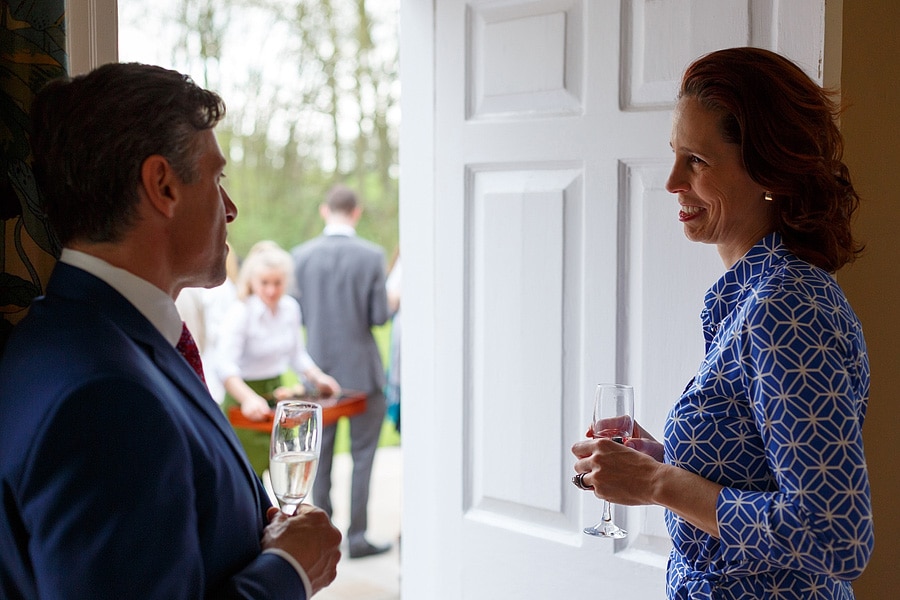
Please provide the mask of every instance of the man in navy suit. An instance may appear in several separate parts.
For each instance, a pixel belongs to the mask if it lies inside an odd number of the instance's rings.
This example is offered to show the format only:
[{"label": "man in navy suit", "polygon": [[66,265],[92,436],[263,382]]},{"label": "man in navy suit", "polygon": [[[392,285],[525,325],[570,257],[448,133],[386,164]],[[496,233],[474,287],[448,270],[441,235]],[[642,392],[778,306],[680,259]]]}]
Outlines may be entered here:
[{"label": "man in navy suit", "polygon": [[[387,552],[391,546],[370,543],[366,538],[368,498],[372,468],[386,409],[383,391],[385,376],[379,352],[371,330],[373,326],[385,324],[388,316],[385,282],[384,251],[376,244],[358,237],[355,228],[363,211],[354,191],[344,186],[335,186],[319,209],[326,224],[323,234],[293,249],[295,265],[295,294],[301,305],[303,321],[307,329],[307,347],[312,358],[323,370],[336,378],[343,388],[360,390],[368,394],[366,411],[350,418],[351,455],[353,462],[350,521],[347,535],[350,558],[359,558]],[[313,489],[314,503],[331,514],[331,473],[336,424],[324,429],[321,456]]]},{"label": "man in navy suit", "polygon": [[15,327],[0,363],[0,598],[255,598],[307,598],[334,580],[341,536],[323,511],[306,505],[292,518],[273,508],[230,427],[199,375],[175,348],[188,341],[173,301],[183,287],[219,285],[225,278],[226,226],[238,212],[222,186],[225,161],[212,130],[226,110],[220,98],[175,71],[140,64],[109,64],[76,79],[52,82],[34,101],[34,173],[44,196],[46,213],[64,248],[43,296],[34,302],[27,317]]}]

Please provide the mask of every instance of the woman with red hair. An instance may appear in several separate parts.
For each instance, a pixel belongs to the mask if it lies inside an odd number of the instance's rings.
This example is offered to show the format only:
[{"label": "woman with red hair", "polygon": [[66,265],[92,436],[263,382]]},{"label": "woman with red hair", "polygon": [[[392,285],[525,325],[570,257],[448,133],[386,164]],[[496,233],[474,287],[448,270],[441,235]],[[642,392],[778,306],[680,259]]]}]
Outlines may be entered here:
[{"label": "woman with red hair", "polygon": [[679,219],[689,240],[715,245],[727,271],[707,292],[701,316],[706,347],[706,358],[668,414],[662,443],[639,427],[624,446],[602,438],[578,442],[573,448],[579,480],[599,498],[626,505],[657,504],[666,508],[666,522],[674,543],[666,576],[669,599],[718,598],[853,599],[851,581],[863,573],[873,546],[871,502],[862,435],[869,390],[869,367],[862,327],[832,273],[856,259],[862,249],[851,233],[851,219],[860,202],[842,158],[842,139],[836,123],[838,109],[831,96],[792,62],[774,53],[756,48],[732,48],[711,53],[690,64],[683,77],[674,114],[671,142],[675,160],[666,187],[680,202]]}]

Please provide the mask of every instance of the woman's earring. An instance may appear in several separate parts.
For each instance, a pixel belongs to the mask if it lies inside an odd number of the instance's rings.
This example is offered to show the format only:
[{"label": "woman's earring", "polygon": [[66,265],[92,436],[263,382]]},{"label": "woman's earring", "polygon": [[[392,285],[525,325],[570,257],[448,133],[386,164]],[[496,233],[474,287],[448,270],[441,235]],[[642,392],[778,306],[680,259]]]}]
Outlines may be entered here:
[{"label": "woman's earring", "polygon": [[773,200],[773,196],[771,192],[767,191],[766,191],[764,195],[764,200],[768,202],[772,202]]}]

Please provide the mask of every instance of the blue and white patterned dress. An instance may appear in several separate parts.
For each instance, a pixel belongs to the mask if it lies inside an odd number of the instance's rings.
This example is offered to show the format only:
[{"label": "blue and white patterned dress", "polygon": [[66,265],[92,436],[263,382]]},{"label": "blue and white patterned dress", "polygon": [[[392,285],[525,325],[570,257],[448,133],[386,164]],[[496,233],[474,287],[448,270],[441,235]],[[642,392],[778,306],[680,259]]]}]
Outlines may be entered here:
[{"label": "blue and white patterned dress", "polygon": [[667,510],[666,522],[674,544],[667,575],[667,596],[671,599],[853,599],[850,581],[860,576],[874,546],[869,483],[861,433],[869,391],[869,367],[861,325],[833,276],[793,256],[774,233],[761,240],[707,292],[702,318],[707,353],[694,378],[669,413],[665,429],[665,461],[724,485],[716,506],[720,540],[708,535]]}]

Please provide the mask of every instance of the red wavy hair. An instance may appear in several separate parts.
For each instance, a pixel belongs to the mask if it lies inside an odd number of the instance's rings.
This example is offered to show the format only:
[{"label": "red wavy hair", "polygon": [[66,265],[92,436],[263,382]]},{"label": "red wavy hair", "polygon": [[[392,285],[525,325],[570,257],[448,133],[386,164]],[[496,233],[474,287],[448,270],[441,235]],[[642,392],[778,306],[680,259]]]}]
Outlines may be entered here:
[{"label": "red wavy hair", "polygon": [[725,140],[740,145],[744,165],[751,178],[771,192],[775,203],[776,225],[786,246],[797,256],[832,273],[861,255],[863,248],[852,236],[851,222],[860,200],[851,182],[848,168],[842,160],[843,140],[837,124],[840,109],[833,92],[822,88],[791,61],[771,51],[749,47],[719,50],[703,56],[691,64],[684,73],[678,97],[695,97],[707,108],[721,114],[720,126]]}]

